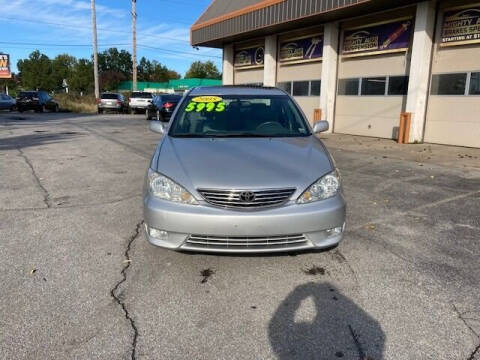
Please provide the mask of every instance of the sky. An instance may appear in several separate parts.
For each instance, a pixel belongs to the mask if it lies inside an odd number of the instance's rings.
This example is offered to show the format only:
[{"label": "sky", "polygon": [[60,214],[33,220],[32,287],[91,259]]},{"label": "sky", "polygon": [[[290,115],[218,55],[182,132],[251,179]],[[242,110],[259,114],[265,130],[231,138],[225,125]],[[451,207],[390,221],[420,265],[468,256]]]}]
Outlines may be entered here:
[{"label": "sky", "polygon": [[[2,25],[4,37],[0,41],[0,52],[10,54],[12,71],[17,72],[17,60],[27,58],[32,51],[37,49],[52,58],[59,54],[66,53],[81,58],[90,58],[92,53],[92,42],[90,0],[0,0],[0,21]],[[221,50],[205,48],[193,49],[189,43],[189,29],[209,4],[211,0],[137,0],[137,54],[138,60],[143,56],[151,60],[156,60],[184,76],[192,61],[200,60],[213,60],[221,72]],[[111,47],[115,47],[132,51],[131,18],[131,0],[96,0],[98,47],[99,52]]]}]

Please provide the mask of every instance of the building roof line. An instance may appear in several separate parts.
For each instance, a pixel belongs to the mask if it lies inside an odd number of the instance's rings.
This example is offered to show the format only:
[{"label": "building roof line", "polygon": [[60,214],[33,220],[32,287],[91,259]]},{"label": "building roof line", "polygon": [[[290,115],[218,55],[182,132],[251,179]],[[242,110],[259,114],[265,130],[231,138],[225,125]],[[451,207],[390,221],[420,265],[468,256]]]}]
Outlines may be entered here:
[{"label": "building roof line", "polygon": [[[286,1],[287,0],[264,0],[260,2],[228,13],[227,13],[205,21],[200,23],[198,22],[203,15],[203,13],[195,24],[191,28],[191,30],[194,31],[202,28],[208,26],[227,20],[261,9]],[[213,0],[210,5],[204,13],[211,7],[216,0]]]}]

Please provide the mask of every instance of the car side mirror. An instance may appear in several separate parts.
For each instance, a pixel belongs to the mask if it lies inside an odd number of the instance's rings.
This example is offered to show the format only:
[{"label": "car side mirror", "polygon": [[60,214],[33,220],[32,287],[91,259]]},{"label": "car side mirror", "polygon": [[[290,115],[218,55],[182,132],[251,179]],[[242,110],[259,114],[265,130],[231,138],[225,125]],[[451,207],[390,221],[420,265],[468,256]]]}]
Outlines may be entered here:
[{"label": "car side mirror", "polygon": [[163,123],[159,121],[151,121],[150,126],[150,130],[154,132],[158,133],[162,135],[166,132],[166,129]]},{"label": "car side mirror", "polygon": [[324,132],[329,130],[329,123],[326,121],[319,121],[315,123],[313,127],[313,132],[316,134]]}]

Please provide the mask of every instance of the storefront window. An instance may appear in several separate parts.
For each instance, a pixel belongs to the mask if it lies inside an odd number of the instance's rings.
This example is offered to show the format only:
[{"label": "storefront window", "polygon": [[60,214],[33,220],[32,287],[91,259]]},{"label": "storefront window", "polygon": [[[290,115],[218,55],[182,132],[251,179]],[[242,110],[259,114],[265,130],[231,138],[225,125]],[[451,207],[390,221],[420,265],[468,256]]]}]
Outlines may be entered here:
[{"label": "storefront window", "polygon": [[471,73],[470,85],[469,94],[472,95],[480,95],[480,72],[476,72],[478,73]]},{"label": "storefront window", "polygon": [[278,84],[277,82],[277,87],[285,91],[289,94],[291,94],[291,90],[292,86],[291,82],[279,82]]},{"label": "storefront window", "polygon": [[467,73],[454,73],[452,74],[443,74],[433,75],[432,80],[432,89],[431,91],[432,95],[465,95],[466,82],[467,78]]},{"label": "storefront window", "polygon": [[386,77],[377,77],[373,78],[363,78],[362,81],[361,91],[361,95],[385,95],[386,83]]},{"label": "storefront window", "polygon": [[408,85],[409,77],[407,76],[390,76],[389,79],[388,91],[388,95],[407,95],[408,89]]},{"label": "storefront window", "polygon": [[321,81],[319,80],[313,80],[312,79],[311,84],[310,96],[320,96],[321,86]]},{"label": "storefront window", "polygon": [[338,85],[338,94],[341,95],[351,95],[358,96],[359,94],[359,79],[357,78],[355,79],[340,79]]},{"label": "storefront window", "polygon": [[309,94],[309,81],[295,81],[297,82],[293,82],[293,93],[292,91],[293,96],[308,96]]}]

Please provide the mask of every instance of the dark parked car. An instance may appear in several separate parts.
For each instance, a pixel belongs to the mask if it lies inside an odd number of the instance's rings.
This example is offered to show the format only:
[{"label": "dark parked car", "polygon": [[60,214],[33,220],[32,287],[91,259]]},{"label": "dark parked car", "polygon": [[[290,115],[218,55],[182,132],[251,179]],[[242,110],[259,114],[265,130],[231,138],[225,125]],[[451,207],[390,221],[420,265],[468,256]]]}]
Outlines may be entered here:
[{"label": "dark parked car", "polygon": [[179,101],[181,100],[182,96],[178,95],[158,95],[153,98],[152,102],[146,110],[146,120],[152,120],[152,119],[160,121],[168,122]]},{"label": "dark parked car", "polygon": [[46,91],[21,91],[16,100],[17,106],[18,111],[21,112],[29,110],[33,110],[37,112],[44,112],[47,110],[58,112],[59,108],[57,101],[50,96],[48,94]]},{"label": "dark parked car", "polygon": [[105,111],[113,111],[118,113],[122,113],[127,110],[127,106],[123,95],[118,93],[102,93],[99,100],[97,106],[99,115]]},{"label": "dark parked car", "polygon": [[0,110],[8,110],[12,111],[14,110],[16,106],[16,102],[15,99],[8,95],[3,93],[0,93]]}]

